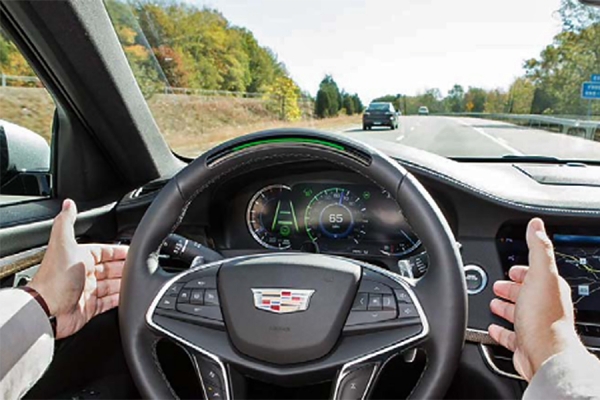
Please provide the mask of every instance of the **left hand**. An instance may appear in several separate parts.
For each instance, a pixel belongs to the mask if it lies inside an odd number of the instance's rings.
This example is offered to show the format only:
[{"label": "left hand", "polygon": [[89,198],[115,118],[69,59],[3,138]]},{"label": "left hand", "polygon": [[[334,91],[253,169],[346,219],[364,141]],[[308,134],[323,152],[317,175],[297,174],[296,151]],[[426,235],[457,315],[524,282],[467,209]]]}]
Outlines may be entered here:
[{"label": "left hand", "polygon": [[51,313],[57,320],[57,339],[69,336],[77,332],[93,317],[117,306],[119,301],[119,293],[124,262],[127,255],[128,247],[116,245],[88,244],[80,245],[75,241],[74,225],[77,214],[75,203],[71,200],[65,200],[61,211],[54,221],[47,250],[39,269],[28,286],[36,290],[46,301]]}]

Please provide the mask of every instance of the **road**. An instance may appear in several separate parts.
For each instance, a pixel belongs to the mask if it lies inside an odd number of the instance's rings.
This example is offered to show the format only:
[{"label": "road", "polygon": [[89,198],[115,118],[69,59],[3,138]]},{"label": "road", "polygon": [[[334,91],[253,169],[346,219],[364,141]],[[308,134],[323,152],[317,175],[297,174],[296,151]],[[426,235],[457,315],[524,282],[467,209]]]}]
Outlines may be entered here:
[{"label": "road", "polygon": [[370,131],[362,131],[361,126],[346,127],[339,132],[360,140],[368,137],[414,147],[448,157],[500,157],[504,155],[535,155],[556,157],[563,159],[584,160],[588,159],[600,160],[600,143],[576,137],[523,127],[507,123],[482,119],[433,116],[401,116],[398,130],[386,128],[374,128]]}]

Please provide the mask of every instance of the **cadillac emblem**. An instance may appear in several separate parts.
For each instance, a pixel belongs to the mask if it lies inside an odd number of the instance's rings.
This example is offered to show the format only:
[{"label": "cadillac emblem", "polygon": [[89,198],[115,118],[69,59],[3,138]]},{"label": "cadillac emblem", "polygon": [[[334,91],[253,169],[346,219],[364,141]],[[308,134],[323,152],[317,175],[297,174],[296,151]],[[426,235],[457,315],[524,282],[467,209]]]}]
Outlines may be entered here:
[{"label": "cadillac emblem", "polygon": [[258,309],[279,314],[290,313],[308,310],[310,300],[315,291],[316,290],[292,289],[251,289],[253,293],[255,307]]}]

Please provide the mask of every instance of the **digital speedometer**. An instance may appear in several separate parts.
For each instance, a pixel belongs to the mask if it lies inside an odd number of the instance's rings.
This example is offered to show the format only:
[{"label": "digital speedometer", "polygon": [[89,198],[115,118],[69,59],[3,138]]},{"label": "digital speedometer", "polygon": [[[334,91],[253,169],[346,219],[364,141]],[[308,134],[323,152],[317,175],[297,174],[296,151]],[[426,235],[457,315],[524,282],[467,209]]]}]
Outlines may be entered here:
[{"label": "digital speedometer", "polygon": [[291,248],[291,237],[299,231],[298,223],[290,188],[284,185],[271,185],[262,189],[255,194],[250,201],[247,210],[246,222],[249,230],[253,238],[260,244],[269,249],[283,250]]},{"label": "digital speedometer", "polygon": [[361,197],[357,195],[345,188],[333,187],[321,191],[312,198],[306,208],[304,221],[306,232],[310,240],[321,243],[323,241],[341,241],[345,240],[354,245],[358,244],[361,237],[365,235],[368,223],[367,214],[367,210]]}]

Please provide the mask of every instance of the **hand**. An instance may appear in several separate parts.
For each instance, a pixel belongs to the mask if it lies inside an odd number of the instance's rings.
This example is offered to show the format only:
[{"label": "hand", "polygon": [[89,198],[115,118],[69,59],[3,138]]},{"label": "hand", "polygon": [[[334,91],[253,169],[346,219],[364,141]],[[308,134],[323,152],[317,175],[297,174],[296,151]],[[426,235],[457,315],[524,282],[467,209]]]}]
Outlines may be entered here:
[{"label": "hand", "polygon": [[559,275],[555,261],[553,245],[547,235],[542,220],[538,218],[531,220],[527,228],[527,242],[529,249],[529,266],[513,266],[509,272],[510,281],[496,281],[493,287],[494,293],[503,300],[493,299],[490,306],[492,312],[514,324],[515,332],[496,325],[490,325],[488,330],[491,337],[501,345],[514,352],[513,363],[520,375],[529,381],[544,362],[552,356],[572,347],[583,347],[574,329],[574,314],[570,288],[566,281]]},{"label": "hand", "polygon": [[65,200],[60,213],[54,221],[47,250],[40,267],[29,285],[42,296],[48,305],[50,312],[57,320],[57,339],[69,336],[77,332],[93,317],[117,306],[119,301],[119,293],[123,268],[128,249],[126,246],[91,244],[80,245],[75,241],[74,226],[77,214],[75,203],[70,200]]}]

